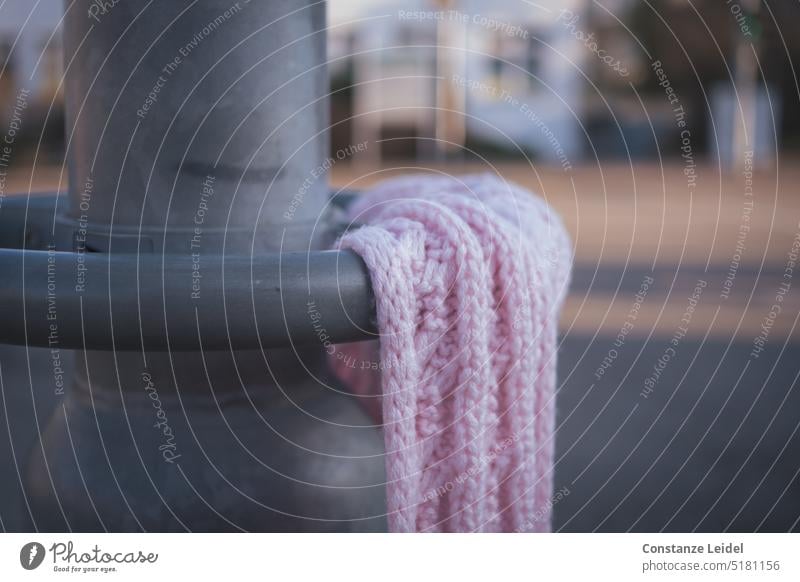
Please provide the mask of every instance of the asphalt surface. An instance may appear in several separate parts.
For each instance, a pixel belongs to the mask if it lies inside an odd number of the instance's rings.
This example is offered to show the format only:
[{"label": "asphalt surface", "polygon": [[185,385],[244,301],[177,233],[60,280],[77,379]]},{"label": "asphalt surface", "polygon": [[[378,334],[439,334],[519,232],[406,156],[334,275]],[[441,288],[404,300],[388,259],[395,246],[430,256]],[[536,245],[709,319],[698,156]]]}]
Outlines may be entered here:
[{"label": "asphalt surface", "polygon": [[[800,518],[800,413],[800,390],[796,389],[800,365],[800,346],[788,335],[771,337],[757,358],[752,357],[752,335],[731,336],[727,339],[707,339],[702,328],[683,338],[649,390],[645,390],[646,379],[654,377],[655,367],[671,345],[670,322],[640,329],[615,347],[617,320],[589,334],[578,331],[563,333],[559,356],[559,374],[556,488],[567,493],[554,505],[556,531],[797,531]],[[48,350],[1,347],[2,394],[0,408],[0,524],[5,531],[32,530],[20,481],[28,456],[37,443],[37,435],[56,403]],[[627,302],[645,273],[633,270],[628,278],[612,272],[601,277],[602,287],[622,282],[620,294]],[[578,268],[572,295],[585,293],[593,279]],[[617,352],[598,380],[597,371],[612,348]],[[658,293],[652,291],[644,303],[664,304]],[[679,304],[686,293],[676,293]],[[67,377],[72,363],[66,358]],[[691,281],[698,273],[685,274]]]}]

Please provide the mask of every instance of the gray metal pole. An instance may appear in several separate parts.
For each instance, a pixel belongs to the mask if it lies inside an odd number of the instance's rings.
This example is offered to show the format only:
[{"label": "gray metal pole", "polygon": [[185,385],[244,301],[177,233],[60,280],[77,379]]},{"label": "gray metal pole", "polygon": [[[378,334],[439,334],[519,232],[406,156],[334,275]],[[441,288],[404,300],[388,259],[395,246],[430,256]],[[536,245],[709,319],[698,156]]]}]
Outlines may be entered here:
[{"label": "gray metal pole", "polygon": [[[76,375],[28,463],[28,492],[35,522],[43,530],[251,530],[284,531],[372,530],[385,528],[382,444],[380,434],[358,404],[327,372],[322,345],[239,351],[240,340],[252,346],[261,296],[244,294],[247,281],[236,280],[234,297],[226,296],[226,276],[253,278],[252,293],[264,293],[268,322],[280,323],[279,297],[292,292],[291,305],[303,299],[302,273],[280,268],[284,255],[261,261],[263,253],[314,248],[326,234],[314,223],[324,209],[327,187],[322,168],[327,146],[324,3],[295,0],[126,1],[113,3],[80,0],[66,3],[65,38],[70,204],[59,217],[58,251],[71,251],[48,276],[28,272],[30,268],[48,269],[44,256],[4,254],[38,288],[54,289],[53,314],[55,349],[59,348],[59,325],[71,331],[64,344],[87,340],[86,348],[111,341],[103,350],[76,352]],[[364,275],[353,262],[348,270],[360,279],[350,291],[363,294]],[[217,351],[204,351],[203,332],[211,327]],[[140,329],[142,349],[132,350],[131,329]],[[193,326],[178,332],[174,351],[167,328]],[[301,335],[314,341],[310,317]],[[221,323],[229,333],[228,349],[219,334]],[[114,325],[128,339],[117,346]],[[17,292],[28,310],[28,288]],[[331,262],[316,255],[315,269]]]},{"label": "gray metal pole", "polygon": [[[78,0],[66,14],[64,46],[68,61],[66,100],[69,143],[70,208],[65,225],[77,250],[86,230],[88,250],[126,250],[211,253],[219,251],[226,236],[226,251],[249,251],[251,242],[259,249],[279,249],[284,229],[290,234],[283,246],[305,251],[311,229],[327,200],[325,172],[317,172],[327,153],[327,79],[325,65],[325,3],[293,0],[248,1],[216,0],[161,2],[142,0],[118,2],[102,14],[93,0]],[[109,230],[119,237],[112,244],[106,238]]]}]

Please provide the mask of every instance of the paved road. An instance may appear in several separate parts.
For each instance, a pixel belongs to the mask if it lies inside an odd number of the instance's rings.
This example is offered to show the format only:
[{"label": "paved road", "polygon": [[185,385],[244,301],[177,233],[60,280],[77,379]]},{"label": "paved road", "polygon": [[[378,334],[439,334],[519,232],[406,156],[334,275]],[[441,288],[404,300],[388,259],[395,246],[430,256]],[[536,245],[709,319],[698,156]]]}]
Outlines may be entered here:
[{"label": "paved road", "polygon": [[[800,345],[778,341],[770,344],[756,361],[748,358],[749,345],[738,342],[685,340],[647,399],[641,396],[644,381],[669,344],[668,339],[630,340],[599,382],[593,376],[612,344],[614,337],[571,334],[563,341],[560,353],[556,486],[571,492],[555,506],[555,527],[561,531],[690,530],[712,531],[797,530],[800,517],[800,436],[798,432]],[[15,466],[22,466],[35,442],[37,421],[31,401],[35,402],[39,423],[43,423],[54,403],[46,353],[31,350],[31,369],[34,375],[32,399],[24,348],[0,348],[4,395],[0,403],[0,518],[4,530],[29,529]]]}]

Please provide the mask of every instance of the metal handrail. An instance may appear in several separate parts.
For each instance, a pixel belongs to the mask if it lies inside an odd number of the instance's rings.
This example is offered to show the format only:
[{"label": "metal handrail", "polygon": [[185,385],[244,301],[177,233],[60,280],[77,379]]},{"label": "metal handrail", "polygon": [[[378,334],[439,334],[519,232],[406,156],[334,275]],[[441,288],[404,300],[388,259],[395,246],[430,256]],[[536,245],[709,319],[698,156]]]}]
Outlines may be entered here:
[{"label": "metal handrail", "polygon": [[375,337],[375,308],[368,273],[362,259],[350,251],[271,253],[260,256],[204,256],[198,265],[187,255],[132,255],[1,249],[0,260],[0,343],[70,349],[117,350],[176,350],[264,348],[355,341]]}]

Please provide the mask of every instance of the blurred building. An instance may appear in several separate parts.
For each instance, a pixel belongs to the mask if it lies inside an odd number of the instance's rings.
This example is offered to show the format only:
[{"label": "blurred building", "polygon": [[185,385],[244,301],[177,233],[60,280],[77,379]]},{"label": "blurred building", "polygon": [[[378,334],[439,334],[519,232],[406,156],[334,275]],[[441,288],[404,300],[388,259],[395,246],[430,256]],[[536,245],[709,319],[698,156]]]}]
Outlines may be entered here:
[{"label": "blurred building", "polygon": [[63,125],[63,101],[61,86],[63,54],[61,42],[60,25],[62,14],[62,0],[40,0],[34,3],[27,0],[7,0],[0,4],[0,129],[3,133],[15,111],[19,114],[20,104],[24,102],[25,116],[20,131],[29,136],[42,130],[46,115],[52,125]]},{"label": "blurred building", "polygon": [[[437,145],[456,153],[466,140],[490,147],[518,149],[562,165],[580,157],[580,112],[573,109],[580,101],[581,73],[585,52],[578,50],[569,28],[556,23],[565,8],[582,15],[584,0],[561,2],[547,0],[536,4],[542,8],[521,5],[520,0],[440,2],[425,0],[404,0],[363,3],[361,12],[352,9],[339,16],[332,11],[330,38],[331,73],[334,79],[335,121],[342,127],[334,127],[334,141],[382,141],[382,147],[370,147],[364,152],[375,161],[385,154],[398,153],[427,157],[436,153]],[[564,60],[543,57],[554,50],[562,54]]]},{"label": "blurred building", "polygon": [[536,158],[565,167],[576,161],[613,157],[639,159],[679,156],[680,132],[674,109],[653,67],[663,68],[692,129],[692,153],[719,158],[724,164],[741,158],[736,148],[756,149],[756,160],[765,161],[800,142],[800,111],[782,105],[800,99],[794,64],[800,57],[800,41],[786,31],[800,15],[800,4],[790,0],[684,1],[587,0],[553,1],[501,0],[488,3],[475,0],[403,0],[331,1],[330,57],[333,80],[333,139],[335,144],[381,140],[381,147],[370,147],[364,153],[375,161],[385,155],[428,157],[437,153],[435,137],[452,154],[451,139],[483,152],[500,151],[513,155],[521,149]]},{"label": "blurred building", "polygon": [[[577,162],[610,157],[648,159],[676,155],[680,135],[673,109],[654,71],[653,63],[660,63],[691,124],[693,153],[736,161],[744,134],[759,161],[768,160],[779,151],[800,147],[800,108],[785,106],[800,99],[795,63],[800,62],[800,39],[789,32],[800,15],[797,0],[700,0],[690,3],[679,0],[563,0],[329,0],[329,54],[332,83],[332,137],[334,149],[367,141],[371,144],[360,155],[376,162],[386,156],[426,158],[463,155],[463,147],[479,152],[519,157],[521,153],[566,168]],[[62,11],[61,0],[6,0],[0,3],[0,130],[6,125],[21,91],[28,91],[25,134],[36,136],[48,125],[47,141],[60,148],[64,105],[60,90],[63,58],[59,30]]]}]

